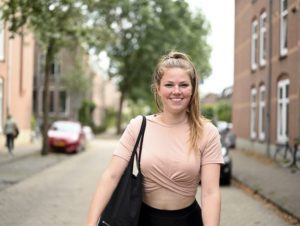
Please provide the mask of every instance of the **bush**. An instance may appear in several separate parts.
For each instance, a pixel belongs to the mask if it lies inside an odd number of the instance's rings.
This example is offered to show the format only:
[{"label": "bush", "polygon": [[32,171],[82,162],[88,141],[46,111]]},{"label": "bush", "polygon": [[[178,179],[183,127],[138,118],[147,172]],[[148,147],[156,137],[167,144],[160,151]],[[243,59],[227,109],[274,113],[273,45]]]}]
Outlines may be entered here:
[{"label": "bush", "polygon": [[96,106],[92,101],[84,100],[79,110],[79,117],[78,115],[79,120],[83,125],[87,125],[93,127],[92,114]]}]

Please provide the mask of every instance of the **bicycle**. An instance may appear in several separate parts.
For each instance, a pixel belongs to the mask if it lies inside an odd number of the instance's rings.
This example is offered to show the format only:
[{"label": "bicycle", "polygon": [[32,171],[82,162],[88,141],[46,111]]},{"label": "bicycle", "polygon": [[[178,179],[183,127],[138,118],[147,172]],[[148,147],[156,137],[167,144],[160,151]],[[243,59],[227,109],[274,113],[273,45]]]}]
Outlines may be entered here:
[{"label": "bicycle", "polygon": [[287,168],[285,167],[290,167],[294,166],[300,170],[300,148],[298,144],[295,144],[292,148],[289,144],[289,142],[285,142],[284,144],[277,144],[276,146],[276,150],[274,156],[275,161],[281,166]]}]

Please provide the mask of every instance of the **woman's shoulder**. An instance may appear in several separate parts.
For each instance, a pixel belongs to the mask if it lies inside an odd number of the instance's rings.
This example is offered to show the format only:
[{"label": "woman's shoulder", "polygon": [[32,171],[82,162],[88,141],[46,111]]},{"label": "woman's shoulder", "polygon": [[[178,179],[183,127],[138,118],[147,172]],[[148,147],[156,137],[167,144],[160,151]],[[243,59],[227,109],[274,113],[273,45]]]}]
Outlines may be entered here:
[{"label": "woman's shoulder", "polygon": [[203,121],[202,120],[203,126],[203,132],[207,134],[212,133],[219,133],[217,128],[210,120],[206,119],[202,119]]},{"label": "woman's shoulder", "polygon": [[128,126],[134,129],[139,129],[142,123],[143,117],[147,117],[146,118],[147,121],[150,116],[138,115],[136,116],[129,121]]}]

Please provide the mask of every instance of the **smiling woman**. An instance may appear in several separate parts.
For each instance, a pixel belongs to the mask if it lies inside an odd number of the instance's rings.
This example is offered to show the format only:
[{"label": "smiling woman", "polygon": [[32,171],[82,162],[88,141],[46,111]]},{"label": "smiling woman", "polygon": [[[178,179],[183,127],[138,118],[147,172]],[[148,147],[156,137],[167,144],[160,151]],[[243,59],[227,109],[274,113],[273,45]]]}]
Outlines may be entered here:
[{"label": "smiling woman", "polygon": [[[220,214],[220,192],[219,188],[220,166],[223,162],[220,139],[217,128],[210,122],[200,115],[198,87],[198,76],[190,58],[184,53],[173,51],[160,58],[153,75],[153,89],[159,112],[155,114],[146,116],[147,125],[145,131],[140,159],[141,170],[143,177],[143,202],[141,206],[138,225],[123,222],[119,225],[142,226],[163,226],[167,225],[178,226],[200,226],[207,225],[218,226]],[[118,184],[121,177],[132,155],[132,151],[138,136],[142,117],[137,116],[130,121],[115,150],[111,161],[98,184],[90,210],[86,226],[95,226],[104,209]],[[201,182],[201,208],[195,198],[200,180]]]}]

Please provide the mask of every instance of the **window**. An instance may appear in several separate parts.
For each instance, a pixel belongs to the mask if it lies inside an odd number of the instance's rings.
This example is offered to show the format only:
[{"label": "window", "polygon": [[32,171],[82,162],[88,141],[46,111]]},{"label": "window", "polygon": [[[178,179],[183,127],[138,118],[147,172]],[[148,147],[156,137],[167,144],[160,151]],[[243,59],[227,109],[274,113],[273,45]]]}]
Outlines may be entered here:
[{"label": "window", "polygon": [[55,103],[54,92],[53,90],[49,90],[49,113],[55,113]]},{"label": "window", "polygon": [[[55,113],[55,103],[54,90],[49,90],[49,94],[48,92],[49,98],[49,113]],[[44,96],[41,96],[43,97],[42,100],[42,111],[45,111],[45,107],[44,98],[43,100]],[[42,91],[43,95],[44,95],[44,91]]]},{"label": "window", "polygon": [[258,25],[257,20],[254,20],[252,23],[252,29],[251,46],[251,68],[252,70],[256,70],[257,68],[257,44],[258,40],[257,27]]},{"label": "window", "polygon": [[4,48],[4,44],[5,40],[4,35],[4,22],[1,18],[2,18],[2,12],[0,11],[0,61],[3,61],[4,59],[4,54],[5,56],[4,51],[5,51]]},{"label": "window", "polygon": [[3,120],[2,122],[4,113],[3,108],[3,95],[4,91],[3,80],[4,79],[0,78],[0,132],[2,132],[3,124]]},{"label": "window", "polygon": [[289,127],[288,129],[289,116],[288,118],[289,112],[289,80],[285,79],[287,80],[282,80],[278,82],[277,93],[277,140],[279,143],[283,143],[288,140],[288,133]]},{"label": "window", "polygon": [[33,90],[33,98],[32,109],[33,113],[37,114],[38,112],[38,107],[37,109],[38,105],[38,98],[37,91],[35,90]]},{"label": "window", "polygon": [[266,114],[266,96],[265,87],[263,84],[259,89],[259,113],[258,126],[259,136],[259,140],[263,141],[265,138],[265,133],[266,123],[265,125],[266,119],[265,120]]},{"label": "window", "polygon": [[287,55],[288,49],[288,41],[287,37],[288,33],[288,27],[287,29],[288,23],[287,25],[288,15],[288,4],[287,0],[281,0],[280,11],[280,55],[283,56]]},{"label": "window", "polygon": [[255,139],[256,137],[256,89],[254,88],[251,89],[250,106],[250,135],[251,139]]},{"label": "window", "polygon": [[51,68],[50,75],[51,78],[55,78],[59,76],[60,72],[60,65],[55,59],[55,62],[51,64]]},{"label": "window", "polygon": [[45,58],[44,54],[40,53],[39,54],[37,60],[37,68],[38,74],[41,78],[42,75],[44,75],[44,66]]},{"label": "window", "polygon": [[67,92],[65,90],[61,90],[59,93],[59,109],[60,107],[59,112],[62,113],[67,113]]},{"label": "window", "polygon": [[263,12],[260,17],[260,46],[259,57],[260,65],[263,66],[266,64],[267,50],[267,16],[266,12]]}]

